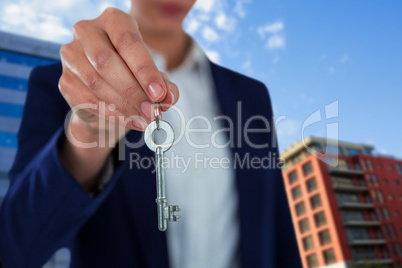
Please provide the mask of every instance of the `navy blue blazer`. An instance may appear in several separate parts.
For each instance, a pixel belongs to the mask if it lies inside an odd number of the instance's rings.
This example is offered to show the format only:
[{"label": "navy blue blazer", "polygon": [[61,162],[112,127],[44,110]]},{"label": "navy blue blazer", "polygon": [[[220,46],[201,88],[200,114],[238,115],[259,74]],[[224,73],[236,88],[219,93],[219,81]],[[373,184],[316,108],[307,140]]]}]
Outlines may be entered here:
[{"label": "navy blue blazer", "polygon": [[[169,266],[165,233],[158,230],[157,225],[155,198],[156,194],[154,174],[148,169],[129,169],[128,160],[120,162],[110,183],[93,199],[65,169],[59,160],[57,146],[63,134],[63,124],[69,107],[58,90],[58,81],[62,71],[60,64],[34,68],[31,74],[24,113],[18,136],[19,147],[13,167],[9,173],[10,187],[0,210],[0,261],[4,267],[19,268],[30,268],[41,267],[58,248],[67,247],[71,252],[71,267],[151,267],[160,268]],[[273,267],[296,268],[301,267],[300,259],[281,172],[278,168],[255,168],[244,166],[235,170],[239,201],[240,235],[240,246],[241,264],[243,268]],[[211,63],[211,68],[222,113],[233,119],[235,145],[231,151],[241,159],[267,156],[278,158],[272,110],[267,88],[260,82]],[[245,121],[253,115],[261,115],[269,120],[271,132],[249,132],[248,137],[255,144],[269,143],[267,148],[255,149],[246,143],[242,132]],[[127,135],[128,140],[134,142],[142,138],[143,132],[131,131]],[[153,157],[153,152],[145,146],[134,150],[144,156]],[[267,128],[262,120],[254,120],[249,127],[254,128]],[[237,105],[241,102],[241,119],[239,119]],[[133,149],[126,148],[127,159]]]}]

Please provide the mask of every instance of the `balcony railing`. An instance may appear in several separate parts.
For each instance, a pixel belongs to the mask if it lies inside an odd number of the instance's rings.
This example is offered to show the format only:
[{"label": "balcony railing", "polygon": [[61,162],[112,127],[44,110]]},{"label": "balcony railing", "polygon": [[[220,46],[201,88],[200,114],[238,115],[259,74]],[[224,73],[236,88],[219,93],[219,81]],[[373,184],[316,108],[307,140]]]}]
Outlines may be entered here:
[{"label": "balcony railing", "polygon": [[355,192],[366,191],[369,189],[364,185],[356,185],[352,183],[348,183],[333,181],[332,183],[334,190],[338,190],[348,192]]},{"label": "balcony railing", "polygon": [[372,208],[374,207],[373,203],[369,202],[364,202],[366,203],[360,202],[358,202],[354,200],[338,200],[338,206],[341,208]]},{"label": "balcony railing", "polygon": [[352,175],[362,175],[363,173],[363,171],[361,170],[351,169],[345,166],[337,166],[335,167],[328,165],[328,170],[331,174],[335,174]]},{"label": "balcony railing", "polygon": [[357,256],[355,257],[355,261],[359,264],[363,265],[364,264],[385,264],[392,264],[392,260],[388,258],[384,259],[382,259],[376,258],[378,257],[374,255],[374,257],[371,255],[360,255],[362,256]]},{"label": "balcony railing", "polygon": [[368,245],[385,244],[385,240],[381,237],[372,237],[368,234],[353,234],[349,236],[348,239],[350,245]]},{"label": "balcony railing", "polygon": [[363,218],[348,218],[344,217],[343,220],[343,224],[346,226],[377,226],[379,225],[379,221],[375,220],[367,220]]}]

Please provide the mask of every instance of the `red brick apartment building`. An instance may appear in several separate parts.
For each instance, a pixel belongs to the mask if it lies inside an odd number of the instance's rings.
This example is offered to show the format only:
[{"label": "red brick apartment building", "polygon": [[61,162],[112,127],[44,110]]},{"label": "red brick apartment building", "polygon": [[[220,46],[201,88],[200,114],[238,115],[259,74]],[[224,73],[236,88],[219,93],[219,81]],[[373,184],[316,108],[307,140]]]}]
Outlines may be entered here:
[{"label": "red brick apartment building", "polygon": [[285,159],[284,172],[285,185],[297,238],[303,264],[303,267],[331,267],[335,268],[352,267],[385,267],[402,268],[402,160],[387,156],[376,156],[372,154],[373,147],[369,145],[333,141],[312,137],[308,137],[304,143],[298,141],[280,154]]}]

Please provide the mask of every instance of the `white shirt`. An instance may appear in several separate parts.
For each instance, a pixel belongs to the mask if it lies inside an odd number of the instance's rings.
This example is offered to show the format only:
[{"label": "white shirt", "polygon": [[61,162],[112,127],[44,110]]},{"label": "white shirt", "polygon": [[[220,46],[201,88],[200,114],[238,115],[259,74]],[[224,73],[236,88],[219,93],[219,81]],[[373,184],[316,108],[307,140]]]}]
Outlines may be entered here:
[{"label": "white shirt", "polygon": [[[179,205],[182,210],[178,213],[181,217],[179,221],[168,224],[167,233],[168,252],[171,268],[235,268],[240,266],[239,245],[239,239],[238,198],[235,183],[235,176],[233,168],[233,161],[229,146],[223,146],[229,142],[225,132],[215,132],[221,128],[217,116],[221,115],[216,95],[211,71],[208,59],[197,43],[193,41],[192,46],[186,58],[178,68],[168,73],[163,56],[154,51],[150,51],[159,70],[166,73],[172,81],[178,85],[180,97],[176,105],[161,115],[162,119],[170,123],[175,132],[176,141],[170,150],[165,153],[165,161],[166,189],[168,205]],[[112,177],[113,171],[112,157],[110,157],[102,174],[98,190],[102,190]],[[196,131],[200,129],[205,131]]]},{"label": "white shirt", "polygon": [[[215,91],[211,70],[207,57],[199,46],[194,42],[186,58],[179,68],[167,72],[164,58],[156,52],[151,52],[155,62],[160,71],[166,72],[172,82],[176,83],[179,89],[180,97],[176,105],[162,115],[162,119],[170,123],[175,131],[176,142],[169,151],[165,152],[167,201],[169,205],[179,205],[181,218],[178,222],[168,223],[167,238],[170,267],[175,268],[199,268],[212,267],[216,268],[237,267],[239,263],[238,255],[239,239],[238,200],[235,182],[235,173],[229,163],[233,163],[229,146],[217,148],[216,144],[221,145],[228,143],[225,131],[213,135],[216,130],[220,128],[220,120],[214,120],[214,117],[221,115]],[[207,129],[210,122],[211,131],[198,131],[192,132],[188,129]]]}]

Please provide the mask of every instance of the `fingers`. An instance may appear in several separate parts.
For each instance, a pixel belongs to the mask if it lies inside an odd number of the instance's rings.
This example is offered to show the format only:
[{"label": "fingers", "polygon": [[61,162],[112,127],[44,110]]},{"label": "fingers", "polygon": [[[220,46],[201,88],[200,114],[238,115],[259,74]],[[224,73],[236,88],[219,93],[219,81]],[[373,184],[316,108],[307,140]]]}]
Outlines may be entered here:
[{"label": "fingers", "polygon": [[99,123],[99,118],[105,119],[107,121],[112,121],[117,124],[126,128],[143,131],[148,125],[141,116],[139,112],[127,115],[119,111],[113,103],[106,102],[95,95],[91,91],[87,90],[87,86],[68,69],[63,67],[63,74],[59,81],[59,88],[66,101],[79,117],[88,123],[95,124]]},{"label": "fingers", "polygon": [[[76,27],[75,34],[80,41],[83,53],[76,53],[70,56],[70,62],[79,62],[79,66],[74,69],[79,69],[76,73],[94,94],[106,101],[111,101],[116,104],[118,109],[123,113],[127,115],[140,111],[146,119],[150,122],[152,114],[148,107],[151,103],[148,97],[143,90],[136,79],[120,56],[117,53],[110,42],[105,32],[94,26],[85,24],[82,26]],[[116,99],[116,94],[121,97]],[[80,37],[85,34],[85,38]]]},{"label": "fingers", "polygon": [[[161,102],[161,110],[165,111],[178,101],[179,95],[178,87],[168,79],[167,75],[159,72],[141,36],[136,22],[133,17],[119,10],[109,7],[100,17],[94,20],[81,21],[73,26],[74,40],[70,43],[63,46],[60,52],[63,66],[63,72],[60,82],[60,90],[71,107],[86,103],[93,104],[84,109],[79,109],[79,115],[83,120],[94,121],[93,116],[108,117],[116,117],[115,121],[120,125],[132,129],[143,130],[150,121],[154,119],[154,102]],[[114,109],[106,109],[105,114],[99,116],[99,108],[87,108],[91,107],[99,107],[101,103],[108,105]]]},{"label": "fingers", "polygon": [[133,17],[117,9],[109,8],[99,17],[101,27],[107,34],[110,40],[117,52],[126,64],[152,102],[159,102],[163,100],[168,92],[162,77],[153,60],[144,42],[140,33],[136,22]]},{"label": "fingers", "polygon": [[167,86],[168,90],[169,93],[167,94],[165,98],[161,103],[161,109],[162,111],[166,111],[178,101],[179,97],[179,91],[177,86],[175,83],[171,82],[169,78],[165,73],[161,72],[162,77],[166,86]]}]

